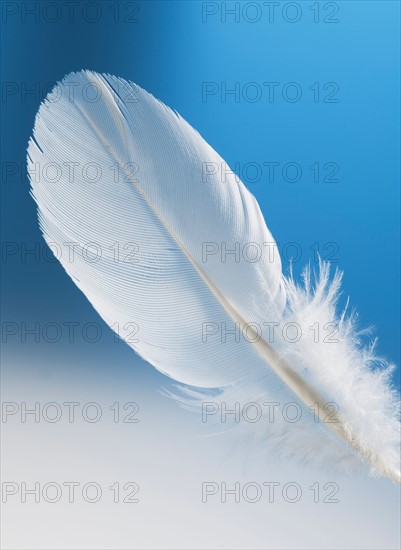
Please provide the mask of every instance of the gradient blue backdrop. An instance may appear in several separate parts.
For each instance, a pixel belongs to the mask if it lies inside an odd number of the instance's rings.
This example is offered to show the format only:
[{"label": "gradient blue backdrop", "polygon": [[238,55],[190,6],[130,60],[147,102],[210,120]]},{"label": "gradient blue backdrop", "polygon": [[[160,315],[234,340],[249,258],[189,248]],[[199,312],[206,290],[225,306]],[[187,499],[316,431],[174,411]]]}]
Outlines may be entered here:
[{"label": "gradient blue backdrop", "polygon": [[[29,244],[42,241],[28,185],[24,177],[26,147],[38,106],[50,85],[69,72],[83,68],[107,72],[135,81],[184,116],[229,163],[299,162],[306,173],[299,183],[261,181],[248,185],[256,196],[274,237],[281,243],[295,241],[301,245],[304,257],[294,265],[296,274],[313,255],[308,247],[315,243],[338,243],[338,266],[345,271],[344,292],[359,311],[362,325],[375,325],[382,354],[399,364],[399,219],[399,3],[395,1],[339,2],[338,24],[313,23],[312,2],[297,2],[304,10],[299,22],[290,24],[279,13],[271,24],[265,16],[253,25],[241,17],[238,23],[229,15],[224,23],[220,12],[202,22],[202,1],[174,2],[139,2],[138,22],[127,22],[129,2],[120,2],[120,21],[114,22],[110,2],[97,2],[103,10],[99,22],[89,23],[79,13],[71,23],[65,10],[60,21],[52,23],[28,14],[23,21],[23,3],[3,2],[2,43],[2,79],[7,83],[2,96],[3,240]],[[94,320],[102,322],[59,265],[30,258],[23,262],[18,254],[3,260],[5,320],[36,321]],[[217,95],[202,101],[202,85],[204,81],[236,83],[275,81],[282,83],[297,81],[305,94],[299,103],[236,100],[230,95],[223,104]],[[129,368],[142,368],[144,376],[159,377],[122,343],[117,349],[110,334],[95,347],[82,342],[80,359],[110,354]],[[315,82],[338,82],[338,104],[313,103],[308,87]],[[337,183],[313,183],[308,166],[315,162],[336,162],[340,168]],[[20,165],[19,173],[8,175],[4,162]],[[24,85],[30,89],[38,82],[41,91],[26,95]],[[66,344],[63,353],[76,357],[76,351]],[[45,350],[56,358],[61,348]]]}]

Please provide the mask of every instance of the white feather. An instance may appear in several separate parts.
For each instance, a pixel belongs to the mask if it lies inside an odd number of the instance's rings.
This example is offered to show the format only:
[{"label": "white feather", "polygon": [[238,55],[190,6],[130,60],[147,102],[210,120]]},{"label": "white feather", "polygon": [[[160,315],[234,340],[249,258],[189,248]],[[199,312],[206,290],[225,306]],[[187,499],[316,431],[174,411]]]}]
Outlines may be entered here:
[{"label": "white feather", "polygon": [[[398,403],[390,382],[390,367],[378,369],[372,348],[361,347],[352,317],[337,316],[335,309],[340,282],[338,273],[330,283],[327,265],[322,264],[314,288],[310,273],[306,270],[303,288],[283,276],[279,255],[262,254],[259,261],[222,262],[218,255],[204,257],[205,242],[230,247],[237,243],[241,250],[252,242],[271,252],[274,242],[254,197],[234,175],[228,174],[224,183],[217,175],[205,177],[204,162],[222,166],[223,160],[186,121],[139,87],[116,77],[85,71],[68,75],[41,105],[28,149],[28,162],[33,196],[38,206],[40,225],[47,243],[57,243],[62,249],[60,260],[64,268],[109,326],[118,331],[135,351],[160,371],[190,388],[183,389],[182,404],[198,404],[209,395],[206,389],[215,389],[213,402],[241,405],[242,410],[250,403],[278,402],[281,409],[294,400],[301,406],[302,422],[287,423],[279,413],[273,421],[247,425],[247,435],[274,446],[280,455],[293,455],[305,461],[353,471],[366,459],[372,471],[400,481],[397,447],[399,442]],[[293,322],[302,328],[302,336],[296,343],[287,343],[279,330],[272,342],[256,331],[272,321],[284,324]],[[239,342],[212,336],[202,342],[204,322],[216,327],[247,329],[248,338],[240,337]],[[315,342],[310,326],[317,322],[320,327],[338,322],[338,343]],[[318,404],[320,421],[327,417],[327,402],[338,404],[333,423],[317,422],[310,408]],[[89,261],[87,243],[95,243],[102,256]],[[140,327],[134,343],[129,336],[134,322]],[[73,262],[70,257],[71,242],[77,243]],[[97,182],[95,176],[95,165],[102,168]],[[48,177],[54,167],[58,177]],[[125,261],[132,250],[131,261]]]}]

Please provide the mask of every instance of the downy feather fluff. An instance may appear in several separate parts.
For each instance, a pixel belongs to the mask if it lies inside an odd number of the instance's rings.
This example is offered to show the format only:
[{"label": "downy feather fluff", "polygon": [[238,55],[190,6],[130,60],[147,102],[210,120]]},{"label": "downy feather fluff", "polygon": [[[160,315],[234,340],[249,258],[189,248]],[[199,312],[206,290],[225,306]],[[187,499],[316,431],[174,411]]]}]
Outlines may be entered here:
[{"label": "downy feather fluff", "polygon": [[[105,321],[144,359],[180,384],[179,402],[191,408],[209,400],[229,409],[238,402],[243,413],[252,404],[278,403],[273,420],[237,425],[239,439],[248,437],[276,449],[279,456],[293,456],[300,460],[336,470],[353,472],[368,464],[371,472],[399,481],[399,410],[397,396],[391,385],[391,366],[377,356],[373,345],[365,346],[355,326],[355,316],[336,312],[341,276],[338,271],[330,279],[328,265],[322,262],[316,275],[305,269],[302,286],[283,275],[279,254],[262,254],[257,261],[223,262],[214,246],[231,248],[238,242],[241,250],[251,243],[273,247],[274,243],[255,198],[232,173],[222,181],[217,173],[205,175],[204,166],[222,166],[223,160],[185,120],[141,88],[114,76],[84,71],[66,76],[40,106],[28,148],[28,165],[32,194],[37,204],[40,226],[47,244],[54,250],[57,243],[61,265]],[[260,330],[275,322],[300,327],[302,336],[298,340]],[[337,329],[335,341],[324,341],[308,328],[316,323],[320,328],[332,323]],[[295,401],[301,413],[301,421],[291,422],[282,410]],[[222,331],[237,329],[236,333],[224,339]],[[73,262],[68,243],[76,243]],[[140,328],[132,340],[132,322]]]}]

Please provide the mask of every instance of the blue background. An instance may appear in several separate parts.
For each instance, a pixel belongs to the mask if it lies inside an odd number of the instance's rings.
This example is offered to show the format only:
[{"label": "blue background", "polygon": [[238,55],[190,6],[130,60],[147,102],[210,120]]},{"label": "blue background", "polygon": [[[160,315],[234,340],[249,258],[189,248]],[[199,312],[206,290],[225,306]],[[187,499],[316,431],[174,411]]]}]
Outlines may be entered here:
[{"label": "blue background", "polygon": [[[279,243],[298,242],[303,257],[294,264],[296,274],[312,257],[311,244],[336,242],[338,265],[344,272],[344,296],[351,296],[351,304],[359,310],[361,326],[373,325],[380,339],[379,350],[386,357],[400,365],[399,268],[399,3],[395,1],[339,1],[338,23],[313,22],[312,2],[298,2],[303,11],[299,22],[287,22],[279,8],[271,24],[264,10],[262,19],[251,24],[241,11],[238,23],[228,14],[225,23],[221,3],[215,4],[219,11],[202,22],[202,2],[138,2],[137,22],[125,21],[132,3],[120,1],[120,16],[116,22],[109,2],[95,2],[101,9],[100,19],[92,24],[93,12],[83,15],[79,7],[72,23],[65,8],[59,21],[49,22],[50,10],[44,18],[41,2],[37,18],[22,11],[35,2],[2,2],[2,29],[2,105],[2,194],[3,241],[16,242],[19,248],[39,242],[44,249],[36,218],[36,211],[24,173],[26,148],[39,104],[51,86],[69,72],[85,68],[110,73],[135,81],[185,117],[230,165],[273,161],[300,163],[304,176],[295,184],[278,179],[270,184],[265,177],[247,185],[257,198],[272,234]],[[80,320],[102,322],[59,265],[28,256],[23,262],[19,253],[2,260],[4,319],[19,322]],[[256,102],[228,95],[224,103],[219,94],[202,99],[202,82],[227,83],[227,88],[252,82],[261,84],[267,81],[298,82],[304,94],[295,104],[282,99],[280,87],[276,101],[268,103],[266,93]],[[80,362],[113,353],[114,361],[130,369],[136,365],[145,376],[163,379],[122,344],[117,347],[104,324],[106,336],[95,347],[83,342],[78,353]],[[314,183],[308,165],[333,161],[339,165],[338,183]],[[338,103],[314,103],[309,85],[334,81],[339,84]],[[66,343],[61,353],[76,359],[78,352]],[[44,353],[58,355],[61,347],[48,346]],[[16,163],[16,173],[9,175],[7,163]],[[16,5],[16,13],[7,13],[5,5]],[[36,85],[40,88],[33,94],[24,93]],[[28,347],[21,352],[29,361]]]}]

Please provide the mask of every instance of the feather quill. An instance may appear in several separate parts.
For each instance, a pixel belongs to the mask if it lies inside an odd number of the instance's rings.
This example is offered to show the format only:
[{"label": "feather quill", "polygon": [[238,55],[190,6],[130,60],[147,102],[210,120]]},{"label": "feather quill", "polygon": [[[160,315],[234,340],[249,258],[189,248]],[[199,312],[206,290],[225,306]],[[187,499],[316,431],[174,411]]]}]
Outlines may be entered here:
[{"label": "feather quill", "polygon": [[[183,386],[180,402],[187,406],[199,405],[214,389],[214,403],[239,403],[243,412],[249,404],[298,403],[303,422],[290,422],[278,414],[273,422],[247,426],[249,436],[275,447],[281,456],[293,456],[305,462],[344,471],[355,471],[365,462],[372,472],[399,482],[399,409],[397,395],[391,385],[391,365],[376,357],[374,347],[362,345],[353,316],[336,313],[341,277],[339,271],[330,279],[328,266],[321,261],[319,273],[313,276],[306,268],[302,286],[283,275],[279,254],[262,254],[257,261],[223,262],[215,251],[221,246],[246,248],[252,243],[274,250],[274,242],[255,199],[235,175],[228,173],[224,181],[211,171],[205,176],[204,166],[222,166],[223,160],[185,120],[137,85],[113,76],[84,71],[66,76],[40,106],[28,148],[28,169],[33,197],[37,204],[40,227],[49,246],[61,250],[58,257],[65,270],[103,318],[141,357]],[[300,327],[302,338],[289,340],[279,330],[272,339],[259,329],[271,327],[273,322]],[[327,343],[315,338],[309,327],[316,322],[321,328],[331,323],[337,326],[337,341]],[[223,331],[234,327],[236,339],[222,337]],[[133,322],[140,328],[134,342],[131,335]]]}]

